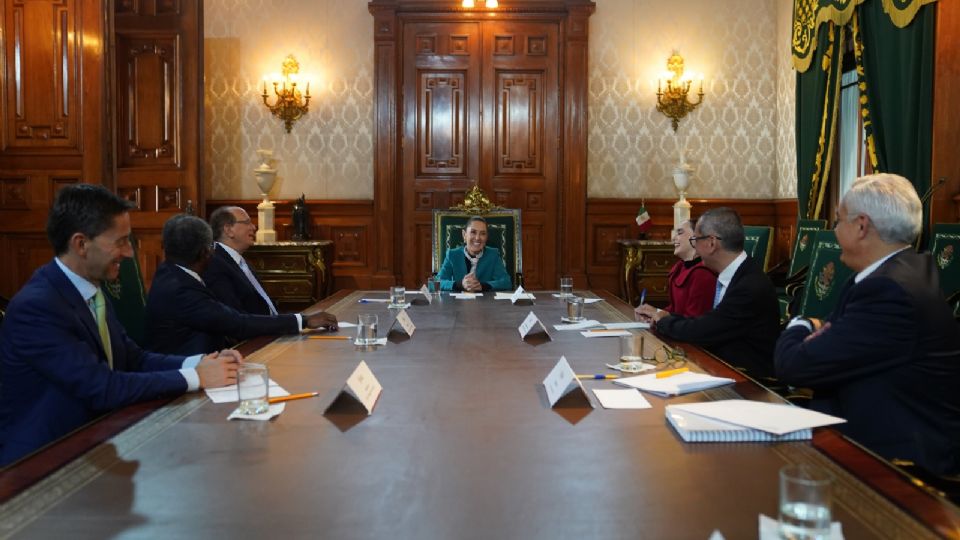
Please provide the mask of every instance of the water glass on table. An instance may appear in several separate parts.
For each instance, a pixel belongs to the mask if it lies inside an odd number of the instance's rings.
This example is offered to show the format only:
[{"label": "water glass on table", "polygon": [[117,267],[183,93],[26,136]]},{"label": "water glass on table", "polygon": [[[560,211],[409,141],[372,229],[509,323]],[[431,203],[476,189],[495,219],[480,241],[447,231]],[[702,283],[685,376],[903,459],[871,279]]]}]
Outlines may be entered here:
[{"label": "water glass on table", "polygon": [[372,345],[376,343],[377,337],[378,316],[375,314],[360,314],[358,317],[356,345]]},{"label": "water glass on table", "polygon": [[433,298],[435,299],[440,297],[440,290],[441,284],[440,280],[437,276],[433,275],[427,278],[427,287]]},{"label": "water glass on table", "polygon": [[401,307],[406,305],[405,292],[405,286],[393,286],[390,290],[390,307]]},{"label": "water glass on table", "polygon": [[639,362],[644,360],[643,352],[644,352],[644,334],[631,334],[630,336],[620,336],[620,362]]},{"label": "water glass on table", "polygon": [[575,296],[571,296],[566,299],[567,315],[564,320],[568,322],[580,322],[584,320],[583,313],[584,299],[581,297]]},{"label": "water glass on table", "polygon": [[267,367],[263,364],[251,363],[241,363],[238,369],[238,381],[237,386],[238,390],[239,408],[240,413],[246,415],[255,415],[264,413],[269,410],[269,379]]},{"label": "water glass on table", "polygon": [[791,464],[780,469],[779,528],[781,538],[794,540],[826,540],[830,539],[831,519],[831,491],[833,480],[833,475],[821,467],[805,464]]},{"label": "water glass on table", "polygon": [[573,295],[573,281],[572,277],[560,277],[560,296],[565,298],[569,297]]}]

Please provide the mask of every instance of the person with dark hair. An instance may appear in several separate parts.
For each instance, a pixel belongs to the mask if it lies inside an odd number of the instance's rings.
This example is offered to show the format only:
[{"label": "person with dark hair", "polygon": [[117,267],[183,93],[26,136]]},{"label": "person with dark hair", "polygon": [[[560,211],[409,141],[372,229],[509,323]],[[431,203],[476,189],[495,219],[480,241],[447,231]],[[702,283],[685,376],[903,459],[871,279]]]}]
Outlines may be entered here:
[{"label": "person with dark hair", "polygon": [[147,334],[149,343],[155,350],[170,352],[188,352],[223,346],[233,340],[241,340],[262,335],[296,334],[305,328],[319,328],[338,329],[335,315],[324,312],[272,315],[260,315],[241,312],[219,301],[200,277],[213,254],[213,236],[210,226],[200,218],[186,215],[178,215],[169,219],[164,225],[162,233],[165,260],[157,269],[147,301]]},{"label": "person with dark hair", "polygon": [[[224,386],[236,382],[237,363],[243,359],[237,351],[227,350],[189,358],[145,352],[129,339],[99,287],[100,281],[117,278],[121,259],[132,256],[130,214],[131,204],[101,186],[81,184],[64,187],[58,194],[48,216],[47,235],[56,255],[52,261],[39,269],[10,302],[0,334],[0,377],[4,383],[0,401],[0,465],[8,464],[72,431],[107,412],[137,402],[179,394],[200,388]],[[216,351],[212,348],[194,352]]]},{"label": "person with dark hair", "polygon": [[486,220],[479,216],[473,216],[467,222],[463,231],[464,245],[448,250],[438,275],[442,290],[462,292],[477,292],[495,290],[508,290],[512,288],[512,279],[506,271],[504,263],[497,249],[486,246],[488,235]]},{"label": "person with dark hair", "polygon": [[635,310],[636,318],[655,322],[668,314],[672,314],[688,317],[697,317],[712,309],[717,277],[715,273],[705,266],[688,239],[693,236],[696,220],[689,220],[680,224],[673,234],[674,253],[679,259],[668,273],[669,296],[670,302],[663,310],[647,304],[639,305]]},{"label": "person with dark hair", "polygon": [[706,211],[697,222],[694,235],[687,239],[706,267],[718,274],[711,310],[699,316],[687,316],[663,313],[652,315],[656,331],[665,337],[701,346],[735,367],[742,369],[755,378],[773,376],[773,348],[779,333],[779,311],[775,288],[759,262],[753,260],[745,253],[743,226],[737,213],[731,208],[721,207]]},{"label": "person with dark hair", "polygon": [[784,382],[813,389],[811,408],[845,418],[848,422],[837,427],[840,431],[887,459],[908,460],[935,474],[960,474],[960,334],[939,284],[939,268],[929,253],[916,253],[911,246],[922,230],[922,204],[913,185],[906,178],[891,174],[874,174],[857,179],[843,197],[837,211],[835,231],[842,261],[856,273],[846,284],[835,308],[825,321],[798,317],[790,322],[776,344],[775,361],[777,375]]},{"label": "person with dark hair", "polygon": [[216,242],[213,256],[202,275],[204,282],[218,300],[238,311],[262,315],[276,315],[278,312],[272,300],[267,294],[262,284],[250,268],[243,256],[247,249],[255,245],[257,229],[244,209],[234,206],[218,207],[210,214],[209,222]]}]

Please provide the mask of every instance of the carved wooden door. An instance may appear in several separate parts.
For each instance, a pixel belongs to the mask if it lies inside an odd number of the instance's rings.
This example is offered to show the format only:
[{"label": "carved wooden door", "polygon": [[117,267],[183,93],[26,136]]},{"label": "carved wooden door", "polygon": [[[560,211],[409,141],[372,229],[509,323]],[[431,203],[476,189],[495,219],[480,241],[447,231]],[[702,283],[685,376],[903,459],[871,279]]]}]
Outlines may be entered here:
[{"label": "carved wooden door", "polygon": [[522,210],[523,269],[526,286],[532,289],[551,287],[556,283],[558,212],[557,166],[559,159],[558,23],[501,20],[457,22],[409,22],[404,25],[403,38],[401,187],[403,240],[402,267],[404,285],[417,287],[430,272],[431,210],[461,203],[464,193],[476,183],[497,205]]}]

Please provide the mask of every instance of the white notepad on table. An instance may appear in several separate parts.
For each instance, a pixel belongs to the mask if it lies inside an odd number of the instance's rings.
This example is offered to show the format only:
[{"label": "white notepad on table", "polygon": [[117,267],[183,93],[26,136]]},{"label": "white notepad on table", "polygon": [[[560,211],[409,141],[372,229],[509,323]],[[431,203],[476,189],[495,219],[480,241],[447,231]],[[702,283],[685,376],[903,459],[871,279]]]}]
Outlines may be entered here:
[{"label": "white notepad on table", "polygon": [[658,379],[655,373],[619,379],[612,381],[616,384],[635,388],[664,397],[680,395],[733,383],[733,379],[713,376],[703,373],[686,372]]},{"label": "white notepad on table", "polygon": [[721,401],[667,405],[665,409],[666,418],[685,442],[735,442],[808,440],[812,438],[812,428],[846,422],[844,419],[790,405],[740,400],[723,400]]}]

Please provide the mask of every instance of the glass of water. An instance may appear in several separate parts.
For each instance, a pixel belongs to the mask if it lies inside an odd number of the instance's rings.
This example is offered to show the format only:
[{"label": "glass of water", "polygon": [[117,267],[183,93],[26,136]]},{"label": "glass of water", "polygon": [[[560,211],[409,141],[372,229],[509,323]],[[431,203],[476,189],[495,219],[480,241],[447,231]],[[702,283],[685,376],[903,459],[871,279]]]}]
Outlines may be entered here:
[{"label": "glass of water", "polygon": [[357,335],[355,343],[358,345],[372,345],[376,343],[378,318],[377,314],[358,314]]},{"label": "glass of water", "polygon": [[405,286],[393,286],[390,290],[390,307],[401,307],[406,305],[405,294]]},{"label": "glass of water", "polygon": [[831,515],[831,488],[834,476],[821,467],[805,464],[786,465],[780,470],[779,529],[781,538],[801,540],[826,540],[830,539]]},{"label": "glass of water", "polygon": [[242,415],[255,415],[264,413],[269,410],[269,379],[267,367],[263,364],[251,363],[241,363],[238,369],[238,387],[239,410]]},{"label": "glass of water", "polygon": [[432,275],[427,277],[427,286],[433,298],[438,298],[440,295],[441,280],[436,276]]},{"label": "glass of water", "polygon": [[579,322],[583,320],[583,315],[584,298],[576,296],[571,296],[566,299],[567,305],[567,315],[565,319],[568,322]]},{"label": "glass of water", "polygon": [[630,336],[620,336],[620,362],[639,362],[644,360],[643,354],[644,348],[644,334],[631,334]]},{"label": "glass of water", "polygon": [[565,298],[573,295],[573,281],[572,277],[560,277],[560,296]]}]

